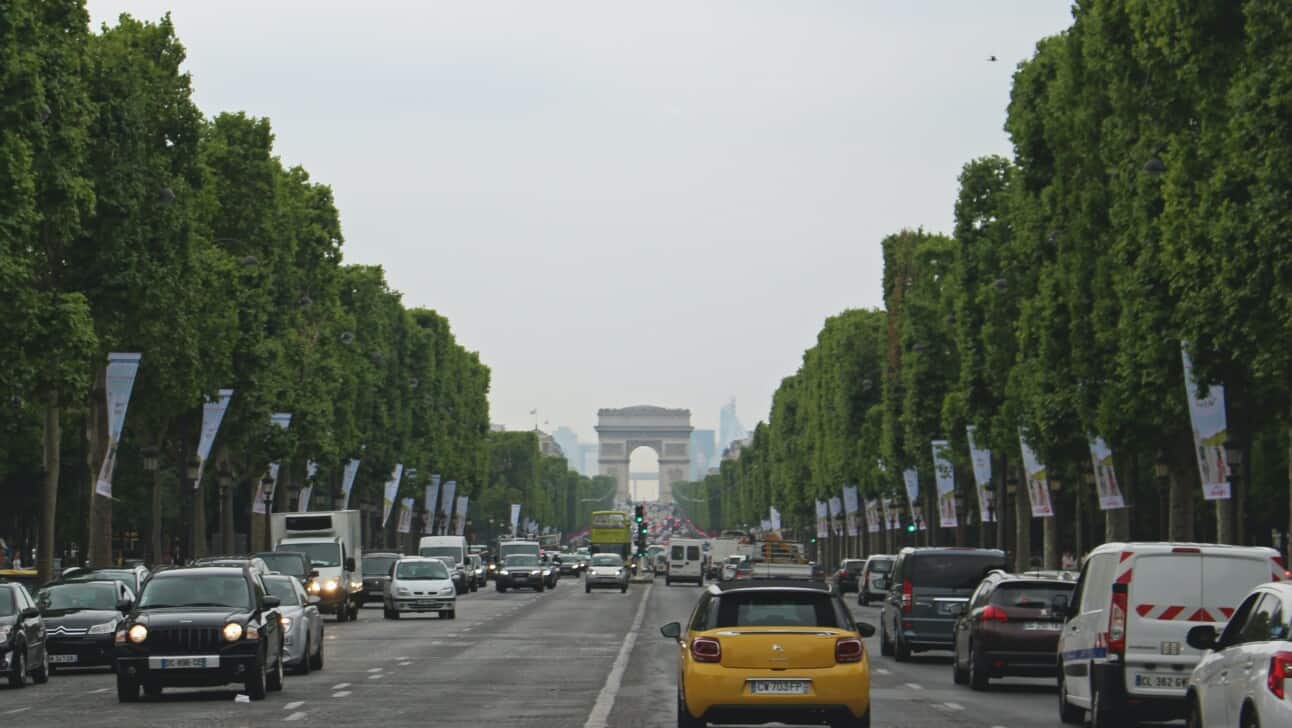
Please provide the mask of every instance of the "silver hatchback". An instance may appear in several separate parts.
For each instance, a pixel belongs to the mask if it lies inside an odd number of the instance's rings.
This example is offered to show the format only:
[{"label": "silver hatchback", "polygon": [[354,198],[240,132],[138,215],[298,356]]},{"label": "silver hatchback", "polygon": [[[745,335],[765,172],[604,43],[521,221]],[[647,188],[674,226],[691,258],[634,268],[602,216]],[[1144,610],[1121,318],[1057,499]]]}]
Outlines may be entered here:
[{"label": "silver hatchback", "polygon": [[283,657],[285,667],[307,674],[313,670],[322,669],[324,662],[324,631],[323,618],[316,605],[320,599],[317,595],[308,595],[298,579],[289,575],[271,574],[263,577],[263,581],[270,594],[280,599],[279,609],[282,631],[284,636]]}]

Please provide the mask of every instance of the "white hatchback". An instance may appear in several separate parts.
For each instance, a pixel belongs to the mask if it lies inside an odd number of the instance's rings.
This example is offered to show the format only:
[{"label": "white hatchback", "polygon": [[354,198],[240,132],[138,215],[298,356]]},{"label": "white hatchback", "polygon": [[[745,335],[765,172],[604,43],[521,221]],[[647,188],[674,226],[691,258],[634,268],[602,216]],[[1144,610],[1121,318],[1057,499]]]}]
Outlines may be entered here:
[{"label": "white hatchback", "polygon": [[402,613],[419,613],[436,612],[441,618],[452,619],[456,618],[456,589],[447,565],[439,557],[403,557],[392,566],[391,577],[385,597],[384,616],[388,619],[398,619]]},{"label": "white hatchback", "polygon": [[1188,632],[1188,644],[1196,649],[1207,650],[1190,677],[1188,691],[1190,728],[1208,728],[1215,726],[1254,728],[1261,726],[1292,726],[1292,637],[1292,583],[1280,582],[1258,586],[1244,599],[1223,631],[1218,634],[1213,625],[1198,625]]}]

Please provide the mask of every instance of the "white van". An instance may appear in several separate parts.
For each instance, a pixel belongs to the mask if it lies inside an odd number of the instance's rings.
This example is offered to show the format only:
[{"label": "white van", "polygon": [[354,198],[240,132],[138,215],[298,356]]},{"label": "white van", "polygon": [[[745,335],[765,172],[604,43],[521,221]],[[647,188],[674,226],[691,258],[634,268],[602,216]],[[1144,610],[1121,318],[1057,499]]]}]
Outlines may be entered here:
[{"label": "white van", "polygon": [[704,541],[699,539],[687,539],[675,538],[670,540],[668,547],[668,566],[666,574],[666,585],[671,586],[674,582],[683,581],[689,581],[703,586],[705,561],[704,552]]},{"label": "white van", "polygon": [[1069,606],[1061,595],[1054,606],[1068,614],[1058,645],[1060,719],[1067,724],[1081,723],[1089,710],[1092,728],[1183,718],[1186,712],[1186,691],[1191,672],[1202,654],[1185,641],[1190,628],[1202,624],[1224,625],[1250,590],[1261,583],[1283,580],[1285,572],[1281,556],[1271,548],[1184,543],[1108,543],[1098,547],[1087,556]]},{"label": "white van", "polygon": [[454,563],[452,575],[455,586],[459,594],[469,590],[474,592],[478,587],[473,580],[467,580],[467,566],[468,545],[465,537],[452,535],[424,536],[419,540],[418,556],[431,557],[451,558]]}]

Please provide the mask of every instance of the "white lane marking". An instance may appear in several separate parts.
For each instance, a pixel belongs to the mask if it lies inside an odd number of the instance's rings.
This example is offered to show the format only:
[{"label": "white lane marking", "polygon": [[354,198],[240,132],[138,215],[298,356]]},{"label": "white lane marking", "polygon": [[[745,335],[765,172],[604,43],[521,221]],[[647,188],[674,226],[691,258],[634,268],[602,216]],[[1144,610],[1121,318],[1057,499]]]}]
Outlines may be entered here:
[{"label": "white lane marking", "polygon": [[431,647],[432,646],[439,646],[443,644],[443,642],[441,641],[434,641],[430,642]]},{"label": "white lane marking", "polygon": [[384,669],[381,667],[376,667],[372,668],[370,668],[366,671],[369,673],[373,673],[380,672]]},{"label": "white lane marking", "polygon": [[412,664],[411,661],[402,661],[398,663],[399,666],[404,667],[408,666]]},{"label": "white lane marking", "polygon": [[351,683],[347,682],[342,682],[344,683],[339,683],[331,687],[334,690],[340,690],[351,686]]},{"label": "white lane marking", "polygon": [[102,688],[91,691],[90,690],[90,694],[99,694],[109,692],[111,688]]},{"label": "white lane marking", "polygon": [[368,676],[368,679],[373,680],[380,679],[384,677],[384,675],[382,674],[372,674]]},{"label": "white lane marking", "polygon": [[297,708],[304,704],[304,701],[294,701],[289,703],[284,706],[284,710],[294,711]]},{"label": "white lane marking", "polygon": [[285,718],[284,717],[284,721],[297,721],[307,716],[305,712],[295,712]]},{"label": "white lane marking", "polygon": [[29,706],[5,711],[4,715],[10,715],[19,713],[32,709]]},{"label": "white lane marking", "polygon": [[332,698],[343,698],[348,696],[352,694],[352,691],[346,690],[335,692],[332,696]]},{"label": "white lane marking", "polygon": [[875,668],[875,673],[882,675],[890,675],[891,671],[885,668]]},{"label": "white lane marking", "polygon": [[914,690],[921,690],[922,686],[917,683],[909,682],[905,683],[905,687]]},{"label": "white lane marking", "polygon": [[954,702],[944,702],[943,705],[949,709],[955,711],[961,711],[965,709],[964,706]]},{"label": "white lane marking", "polygon": [[607,728],[607,721],[622,683],[622,679],[642,624],[652,586],[648,585],[643,593],[631,627],[624,641],[586,722],[583,728]]}]

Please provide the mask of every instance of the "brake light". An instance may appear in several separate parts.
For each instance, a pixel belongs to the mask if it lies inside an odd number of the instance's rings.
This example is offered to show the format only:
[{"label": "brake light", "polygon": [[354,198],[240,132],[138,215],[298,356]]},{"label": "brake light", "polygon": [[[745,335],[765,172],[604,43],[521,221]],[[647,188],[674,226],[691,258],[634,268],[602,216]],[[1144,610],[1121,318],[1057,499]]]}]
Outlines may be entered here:
[{"label": "brake light", "polygon": [[1109,653],[1124,654],[1125,648],[1128,599],[1126,584],[1114,584],[1108,624],[1107,649]]},{"label": "brake light", "polygon": [[913,585],[909,580],[903,581],[901,603],[903,612],[908,613],[912,611],[913,603]]},{"label": "brake light", "polygon": [[693,640],[691,647],[692,657],[698,662],[715,663],[720,661],[721,657],[721,647],[719,641],[715,639],[701,637]]},{"label": "brake light", "polygon": [[1009,618],[1005,610],[995,605],[989,605],[981,612],[981,620],[985,622],[987,621],[1008,622]]},{"label": "brake light", "polygon": [[840,569],[838,573],[839,578],[846,578],[848,574],[846,570],[844,569]]},{"label": "brake light", "polygon": [[1284,699],[1286,695],[1285,686],[1285,680],[1292,677],[1292,652],[1280,651],[1271,656],[1267,677],[1267,686],[1270,692],[1280,699]]},{"label": "brake light", "polygon": [[863,651],[862,643],[859,639],[853,638],[843,638],[836,641],[836,651],[835,658],[837,663],[845,663],[858,662],[862,659]]}]

